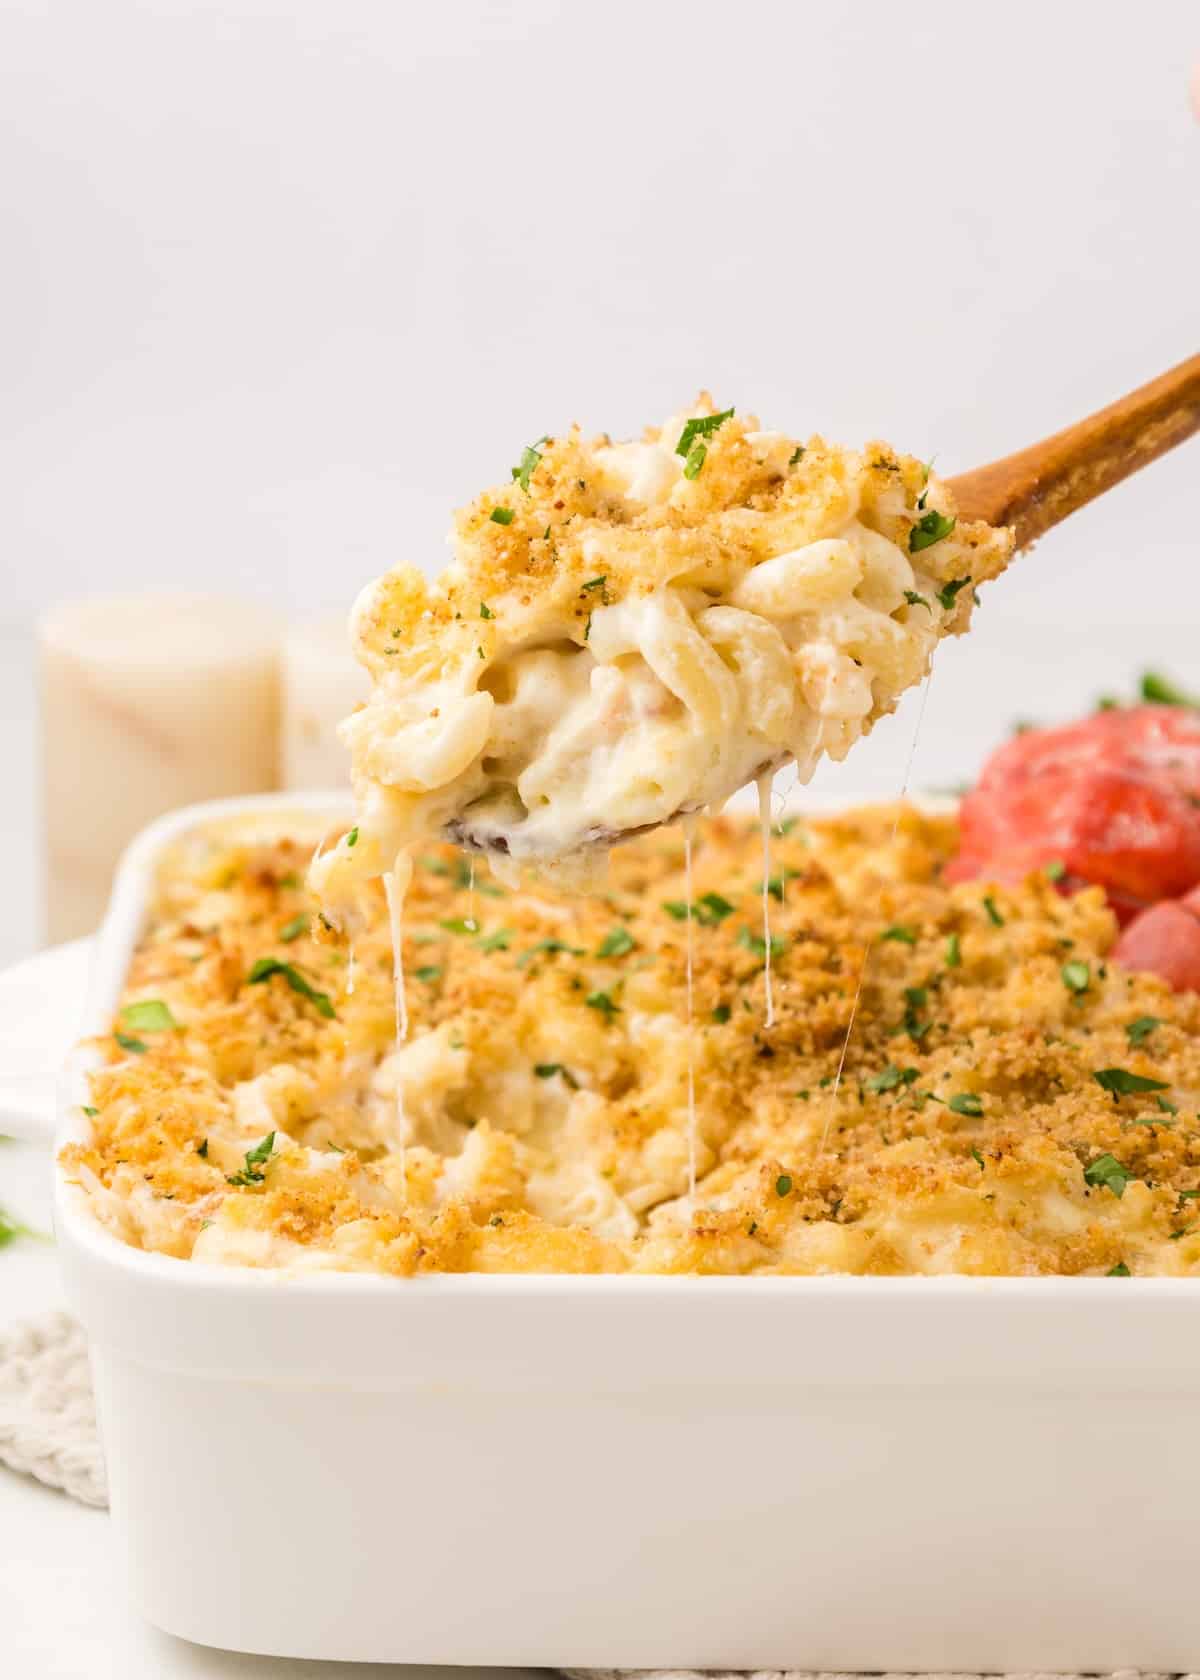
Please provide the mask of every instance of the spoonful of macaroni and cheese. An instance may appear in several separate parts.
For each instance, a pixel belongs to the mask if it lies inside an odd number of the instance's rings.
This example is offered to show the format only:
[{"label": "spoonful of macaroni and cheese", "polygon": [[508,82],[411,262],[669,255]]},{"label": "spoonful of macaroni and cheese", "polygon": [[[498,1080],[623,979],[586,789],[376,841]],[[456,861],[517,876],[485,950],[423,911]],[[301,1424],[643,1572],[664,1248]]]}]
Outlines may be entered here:
[{"label": "spoonful of macaroni and cheese", "polygon": [[[1073,478],[1047,518],[1048,486],[1021,455],[1017,490],[1003,463],[962,479],[966,501],[919,460],[877,443],[858,451],[762,428],[755,418],[704,399],[635,441],[586,440],[577,429],[527,445],[506,482],[481,494],[455,517],[453,563],[434,581],[403,565],[364,589],[351,615],[355,652],[372,677],[371,698],[341,726],[352,757],[357,826],[314,866],[314,882],[334,920],[352,919],[356,884],[389,871],[413,841],[435,833],[502,863],[547,867],[601,852],[623,838],[722,802],[747,782],[794,760],[803,781],[824,755],[837,761],[926,674],[938,639],[967,630],[979,586],[1002,572],[1015,548],[1132,468],[1115,454],[1084,482],[1068,449]],[[997,505],[1006,518],[964,517]]]}]

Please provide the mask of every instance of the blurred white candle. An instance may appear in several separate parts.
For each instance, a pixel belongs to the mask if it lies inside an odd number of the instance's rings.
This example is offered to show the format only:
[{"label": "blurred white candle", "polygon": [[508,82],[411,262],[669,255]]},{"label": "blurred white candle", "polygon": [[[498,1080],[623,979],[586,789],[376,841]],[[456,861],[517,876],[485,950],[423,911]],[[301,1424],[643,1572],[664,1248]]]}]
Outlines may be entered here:
[{"label": "blurred white candle", "polygon": [[368,695],[369,677],[350,652],[347,618],[343,616],[294,626],[287,631],[283,646],[283,713],[281,774],[283,787],[290,790],[330,789],[349,785],[349,753],[336,734],[337,726]]},{"label": "blurred white candle", "polygon": [[46,615],[39,630],[43,744],[46,930],[52,942],[92,931],[103,913],[116,860],[130,837],[152,818],[174,807],[209,798],[272,790],[277,784],[279,717],[279,631],[269,615],[244,602],[204,597],[151,596],[69,602]]}]

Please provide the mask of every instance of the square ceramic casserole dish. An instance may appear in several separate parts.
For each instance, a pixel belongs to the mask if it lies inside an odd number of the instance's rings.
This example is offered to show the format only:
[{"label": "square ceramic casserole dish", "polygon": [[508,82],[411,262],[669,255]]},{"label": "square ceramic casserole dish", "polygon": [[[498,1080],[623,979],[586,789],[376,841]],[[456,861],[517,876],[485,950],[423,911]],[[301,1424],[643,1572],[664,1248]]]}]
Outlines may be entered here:
[{"label": "square ceramic casserole dish", "polygon": [[[1179,1279],[781,1278],[457,1275],[410,1280],[347,1274],[297,1277],[184,1262],[124,1246],[95,1221],[81,1192],[59,1176],[56,1223],[70,1293],[89,1330],[115,1526],[137,1605],[158,1626],[203,1644],[292,1657],[426,1663],[864,1670],[1186,1670],[1200,1667],[1200,1611],[1192,1552],[1200,1530],[1200,1282]],[[191,808],[153,824],[126,854],[97,948],[86,1031],[107,1032],[164,848],[213,819],[291,822],[344,815],[341,801],[272,798]],[[86,1053],[66,1070],[60,1098],[60,1140],[81,1135]]]}]

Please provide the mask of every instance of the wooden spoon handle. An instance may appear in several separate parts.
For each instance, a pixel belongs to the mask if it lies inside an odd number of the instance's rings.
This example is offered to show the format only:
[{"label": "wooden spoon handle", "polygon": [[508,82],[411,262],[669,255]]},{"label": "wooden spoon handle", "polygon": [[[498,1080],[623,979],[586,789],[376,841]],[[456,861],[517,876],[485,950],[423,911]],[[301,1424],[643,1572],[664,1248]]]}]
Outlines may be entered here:
[{"label": "wooden spoon handle", "polygon": [[1071,513],[1200,430],[1200,355],[1196,355],[1097,413],[1020,452],[948,480],[961,517],[1015,527],[1016,548],[1024,549]]}]

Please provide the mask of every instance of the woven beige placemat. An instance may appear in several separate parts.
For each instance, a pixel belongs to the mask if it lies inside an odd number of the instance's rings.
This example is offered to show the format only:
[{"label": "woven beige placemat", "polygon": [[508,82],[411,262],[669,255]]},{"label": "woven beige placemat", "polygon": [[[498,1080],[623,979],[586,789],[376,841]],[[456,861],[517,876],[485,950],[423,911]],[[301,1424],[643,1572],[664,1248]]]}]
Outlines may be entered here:
[{"label": "woven beige placemat", "polygon": [[[55,1313],[17,1327],[0,1337],[0,1462],[19,1472],[31,1475],[91,1506],[107,1506],[107,1489],[93,1401],[85,1338],[81,1327],[65,1313]],[[634,1674],[647,1680],[862,1680],[862,1676],[797,1670],[760,1670],[744,1675],[728,1671],[573,1669],[560,1671],[574,1680],[625,1680]],[[949,1673],[935,1676],[881,1675],[871,1680],[1064,1680],[1062,1676],[1030,1673],[1005,1677]],[[1200,1675],[1174,1676],[1120,1669],[1106,1680],[1200,1680]],[[1067,1676],[1065,1680],[1084,1680],[1083,1676]]]}]

